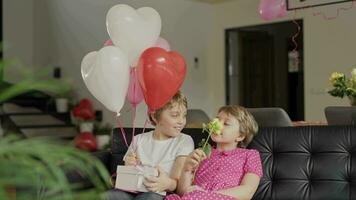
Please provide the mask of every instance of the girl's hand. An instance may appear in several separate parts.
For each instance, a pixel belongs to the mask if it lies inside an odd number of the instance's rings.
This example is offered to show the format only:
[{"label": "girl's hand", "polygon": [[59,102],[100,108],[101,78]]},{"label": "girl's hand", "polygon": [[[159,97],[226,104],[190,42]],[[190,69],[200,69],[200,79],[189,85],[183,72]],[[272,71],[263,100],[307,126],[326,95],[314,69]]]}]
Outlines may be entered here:
[{"label": "girl's hand", "polygon": [[130,166],[135,166],[141,163],[140,162],[140,161],[136,153],[132,152],[130,152],[125,158],[124,160],[125,164],[125,165]]},{"label": "girl's hand", "polygon": [[187,171],[194,172],[199,165],[200,162],[206,158],[206,154],[200,149],[196,149],[191,153],[190,153],[186,159],[184,166],[184,170]]},{"label": "girl's hand", "polygon": [[167,173],[163,171],[160,167],[155,168],[158,170],[158,176],[156,177],[152,176],[148,177],[147,176],[143,182],[144,185],[146,186],[147,190],[154,192],[159,192],[166,191],[169,187],[172,181],[172,180],[168,175]]}]

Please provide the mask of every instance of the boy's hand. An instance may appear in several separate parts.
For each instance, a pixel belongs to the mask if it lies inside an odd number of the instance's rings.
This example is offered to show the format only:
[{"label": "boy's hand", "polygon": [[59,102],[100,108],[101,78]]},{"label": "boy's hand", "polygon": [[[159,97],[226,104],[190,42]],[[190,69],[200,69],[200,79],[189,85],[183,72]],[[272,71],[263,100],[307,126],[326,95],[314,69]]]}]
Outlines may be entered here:
[{"label": "boy's hand", "polygon": [[130,152],[125,158],[124,163],[125,161],[125,165],[130,166],[135,166],[141,163],[140,162],[140,161],[136,153],[132,152]]},{"label": "boy's hand", "polygon": [[169,187],[171,183],[172,180],[171,179],[166,172],[164,172],[159,166],[156,168],[158,171],[158,176],[156,177],[152,176],[148,177],[147,176],[143,182],[144,185],[146,186],[147,190],[154,192],[159,192],[166,191]]},{"label": "boy's hand", "polygon": [[190,153],[186,159],[184,166],[184,170],[187,171],[194,172],[199,165],[200,162],[206,158],[206,154],[200,149],[196,149],[191,153]]}]

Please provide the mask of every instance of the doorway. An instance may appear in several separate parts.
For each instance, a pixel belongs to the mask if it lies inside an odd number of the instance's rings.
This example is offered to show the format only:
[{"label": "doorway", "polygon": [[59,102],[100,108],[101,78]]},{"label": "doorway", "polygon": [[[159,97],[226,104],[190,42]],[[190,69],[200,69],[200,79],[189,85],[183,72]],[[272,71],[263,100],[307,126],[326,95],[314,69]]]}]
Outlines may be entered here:
[{"label": "doorway", "polygon": [[300,27],[300,33],[296,39],[297,45],[297,49],[291,38],[297,33],[297,26],[291,21],[269,24],[229,29],[225,31],[226,39],[226,104],[238,104],[249,108],[264,107],[281,107],[289,114],[290,118],[294,121],[304,120],[304,88],[303,51],[303,20],[296,20]]}]

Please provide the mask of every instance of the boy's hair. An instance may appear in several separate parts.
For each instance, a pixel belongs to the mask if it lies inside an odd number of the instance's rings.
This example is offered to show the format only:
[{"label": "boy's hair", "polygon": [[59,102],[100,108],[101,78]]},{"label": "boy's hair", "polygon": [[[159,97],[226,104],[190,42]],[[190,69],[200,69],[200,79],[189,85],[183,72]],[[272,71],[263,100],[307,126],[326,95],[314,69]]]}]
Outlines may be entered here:
[{"label": "boy's hair", "polygon": [[246,148],[248,144],[252,141],[253,137],[257,134],[258,129],[258,125],[251,113],[247,111],[247,109],[241,106],[233,105],[227,105],[229,106],[224,106],[220,108],[218,112],[223,112],[236,118],[239,124],[240,128],[240,133],[244,136],[245,136],[244,140],[239,143],[238,147]]},{"label": "boy's hair", "polygon": [[176,91],[178,92],[173,96],[169,102],[168,102],[162,107],[156,110],[153,114],[148,113],[149,119],[152,125],[156,125],[156,124],[153,119],[151,115],[153,115],[156,120],[158,120],[160,117],[161,113],[165,110],[170,108],[176,103],[181,106],[183,106],[187,109],[188,106],[187,99],[180,91]]}]

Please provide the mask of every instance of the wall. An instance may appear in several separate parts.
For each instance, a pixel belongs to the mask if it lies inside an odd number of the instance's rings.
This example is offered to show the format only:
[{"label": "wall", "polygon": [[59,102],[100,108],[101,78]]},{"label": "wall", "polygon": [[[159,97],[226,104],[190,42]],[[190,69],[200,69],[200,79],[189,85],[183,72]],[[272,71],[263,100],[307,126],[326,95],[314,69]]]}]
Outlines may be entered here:
[{"label": "wall", "polygon": [[[136,8],[144,6],[154,7],[160,14],[163,22],[161,35],[169,41],[173,49],[180,52],[186,58],[188,66],[188,74],[182,90],[189,98],[190,107],[204,109],[212,118],[218,107],[225,104],[225,49],[224,36],[226,28],[233,28],[291,20],[294,16],[294,12],[289,12],[289,16],[278,20],[267,22],[262,21],[257,12],[258,0],[233,0],[218,4],[207,4],[191,0],[128,0],[124,1],[116,0],[50,0],[52,1],[38,0],[33,4],[33,0],[4,0],[4,40],[11,48],[5,49],[5,57],[18,57],[29,66],[34,65],[45,65],[49,64],[61,66],[64,77],[71,79],[75,88],[79,92],[77,98],[89,96],[93,99],[84,85],[80,73],[80,62],[84,55],[91,51],[100,49],[104,41],[110,37],[106,34],[105,20],[106,12],[114,5],[120,3],[129,4]],[[354,52],[356,29],[353,21],[356,17],[356,7],[346,12],[342,12],[336,20],[327,21],[318,16],[313,16],[312,9],[297,12],[296,18],[304,20],[304,26],[305,110],[306,120],[311,121],[325,120],[323,112],[324,107],[330,105],[348,105],[347,100],[340,100],[330,96],[324,91],[329,87],[328,82],[329,74],[334,71],[341,71],[347,73],[355,66]],[[336,14],[335,9],[348,3],[315,8],[314,11],[322,10],[331,16]],[[139,108],[137,123],[142,125],[146,118],[145,113],[145,107],[143,103]],[[127,105],[122,111],[125,125],[130,124],[131,116],[126,113]],[[105,121],[116,123],[112,113],[105,111],[104,116]],[[199,65],[194,65],[194,57],[199,57]],[[97,101],[96,107],[105,110]],[[6,77],[16,78],[16,75],[12,76],[6,73]]]},{"label": "wall", "polygon": [[209,77],[217,77],[214,83],[210,82],[208,87],[215,92],[215,97],[222,97],[214,99],[214,105],[219,105],[224,103],[224,98],[225,94],[224,87],[225,83],[224,74],[225,61],[224,30],[227,28],[234,28],[290,20],[294,17],[298,19],[302,18],[304,22],[304,51],[305,109],[305,119],[309,121],[325,121],[324,114],[324,107],[332,105],[349,105],[346,99],[342,100],[332,97],[326,93],[326,89],[330,87],[328,81],[329,74],[335,71],[340,71],[349,74],[352,68],[356,67],[355,53],[354,48],[356,44],[356,28],[354,21],[356,18],[356,5],[351,9],[345,12],[342,11],[337,19],[331,20],[325,20],[320,16],[313,16],[313,12],[323,11],[328,16],[335,16],[337,7],[347,7],[352,3],[346,3],[320,7],[295,12],[291,11],[287,17],[268,22],[262,21],[257,12],[258,0],[238,1],[237,0],[215,5],[217,16],[217,24],[218,28],[214,30],[213,37],[208,57],[207,58]]},{"label": "wall", "polygon": [[[4,50],[3,55],[5,59],[9,59],[13,60],[16,59],[17,65],[22,65],[26,68],[31,68],[33,64],[34,34],[34,24],[33,13],[34,11],[33,0],[24,1],[20,0],[3,0],[3,36]],[[20,77],[17,70],[12,68],[5,68],[4,73],[4,81],[14,82],[18,81]]]}]

